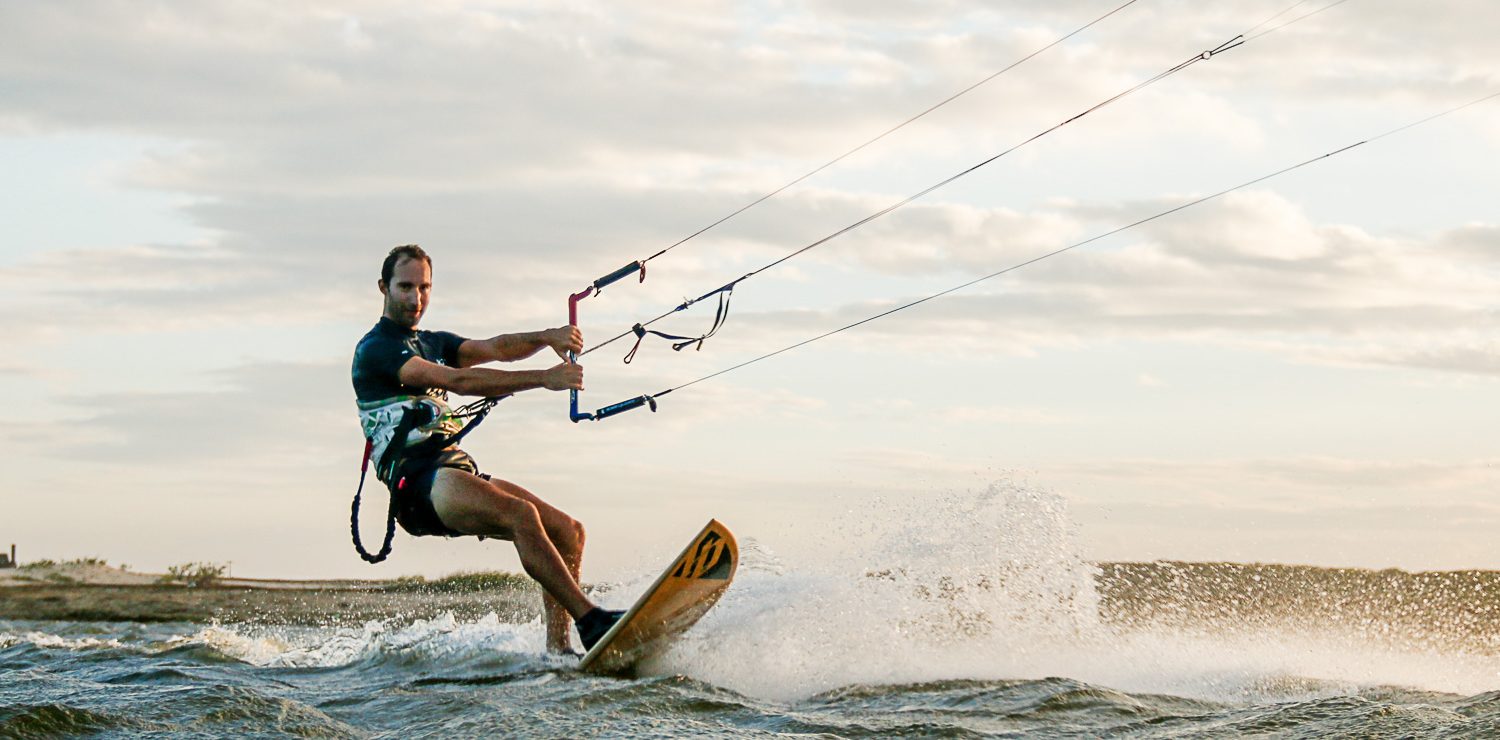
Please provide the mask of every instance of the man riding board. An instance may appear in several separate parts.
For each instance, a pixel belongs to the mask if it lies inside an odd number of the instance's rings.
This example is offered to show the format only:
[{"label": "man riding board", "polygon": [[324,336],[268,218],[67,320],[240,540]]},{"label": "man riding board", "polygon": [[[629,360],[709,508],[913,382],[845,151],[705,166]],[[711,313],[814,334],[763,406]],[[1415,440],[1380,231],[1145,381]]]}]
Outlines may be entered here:
[{"label": "man riding board", "polygon": [[[591,647],[622,614],[597,608],[582,592],[579,581],[585,534],[583,525],[516,484],[480,473],[474,460],[454,444],[443,444],[462,426],[447,406],[448,394],[496,397],[538,388],[556,391],[582,388],[582,367],[568,360],[566,352],[582,350],[581,332],[573,326],[473,340],[448,333],[415,329],[429,304],[432,285],[431,259],[417,244],[393,248],[385,259],[378,287],[384,298],[383,316],[356,346],[352,374],[361,419],[379,478],[390,490],[398,522],[411,535],[496,537],[513,541],[525,571],[542,586],[548,650],[569,652],[568,626],[575,619],[585,650]],[[531,357],[545,347],[554,350],[564,361],[546,370],[509,371],[476,366],[487,363],[516,361]]]}]

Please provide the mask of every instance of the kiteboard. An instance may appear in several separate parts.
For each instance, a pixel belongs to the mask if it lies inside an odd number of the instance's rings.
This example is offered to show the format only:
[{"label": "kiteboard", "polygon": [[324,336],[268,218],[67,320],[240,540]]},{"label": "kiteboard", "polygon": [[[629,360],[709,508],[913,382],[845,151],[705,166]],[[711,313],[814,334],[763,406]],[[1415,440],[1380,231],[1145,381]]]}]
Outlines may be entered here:
[{"label": "kiteboard", "polygon": [[625,614],[582,659],[579,670],[597,674],[628,674],[633,672],[638,663],[665,650],[674,639],[690,628],[711,608],[730,585],[738,565],[737,543],[731,532],[717,520],[711,520]]}]

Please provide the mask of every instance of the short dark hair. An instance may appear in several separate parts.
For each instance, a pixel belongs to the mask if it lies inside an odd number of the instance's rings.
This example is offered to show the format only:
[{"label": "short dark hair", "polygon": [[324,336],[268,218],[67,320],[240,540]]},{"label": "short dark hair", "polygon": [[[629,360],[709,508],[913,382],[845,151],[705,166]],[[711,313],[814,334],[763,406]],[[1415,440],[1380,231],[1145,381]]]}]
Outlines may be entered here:
[{"label": "short dark hair", "polygon": [[381,282],[389,284],[396,266],[400,261],[419,259],[427,263],[430,270],[433,263],[425,251],[419,246],[415,244],[396,246],[388,254],[383,263],[381,273]]}]

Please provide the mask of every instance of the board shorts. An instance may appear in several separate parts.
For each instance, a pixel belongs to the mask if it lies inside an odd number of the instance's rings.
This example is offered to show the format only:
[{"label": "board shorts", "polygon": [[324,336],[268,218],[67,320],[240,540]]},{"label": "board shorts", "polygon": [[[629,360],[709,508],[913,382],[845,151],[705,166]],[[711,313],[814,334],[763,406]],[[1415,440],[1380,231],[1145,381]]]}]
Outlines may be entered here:
[{"label": "board shorts", "polygon": [[436,512],[431,499],[433,483],[438,470],[442,468],[452,468],[462,470],[488,480],[491,476],[479,472],[475,460],[458,447],[451,447],[429,457],[404,460],[401,465],[401,471],[389,488],[396,504],[396,517],[402,528],[413,536],[436,536],[457,537],[466,535],[445,526]]}]

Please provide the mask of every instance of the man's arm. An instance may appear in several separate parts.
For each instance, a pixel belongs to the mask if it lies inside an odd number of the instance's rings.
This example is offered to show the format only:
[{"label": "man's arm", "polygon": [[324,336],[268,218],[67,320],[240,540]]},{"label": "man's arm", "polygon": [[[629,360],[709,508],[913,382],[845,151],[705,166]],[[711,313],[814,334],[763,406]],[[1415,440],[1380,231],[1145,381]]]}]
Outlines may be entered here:
[{"label": "man's arm", "polygon": [[529,358],[544,348],[550,347],[561,357],[565,357],[567,351],[580,352],[583,348],[581,334],[576,326],[565,326],[547,330],[499,335],[488,339],[464,341],[458,348],[459,366],[465,368],[493,361],[509,362]]},{"label": "man's arm", "polygon": [[538,388],[557,391],[570,389],[583,390],[581,365],[565,362],[545,370],[531,370],[509,371],[476,367],[454,368],[440,365],[415,356],[402,365],[399,371],[399,380],[404,385],[427,388],[440,388],[460,395],[473,396],[498,396]]}]

